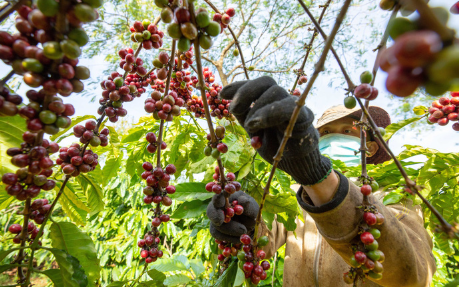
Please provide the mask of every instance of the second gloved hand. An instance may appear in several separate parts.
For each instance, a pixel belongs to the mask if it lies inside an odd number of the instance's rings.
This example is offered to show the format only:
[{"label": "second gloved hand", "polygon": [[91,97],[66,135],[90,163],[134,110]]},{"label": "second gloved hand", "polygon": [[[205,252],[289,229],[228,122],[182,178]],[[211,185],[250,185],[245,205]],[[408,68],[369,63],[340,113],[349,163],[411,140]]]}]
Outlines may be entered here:
[{"label": "second gloved hand", "polygon": [[[230,110],[248,133],[250,137],[259,136],[263,145],[257,150],[262,157],[271,164],[283,138],[286,129],[296,104],[297,97],[291,95],[284,89],[276,84],[273,78],[265,76],[254,80],[235,82],[225,87],[220,94],[220,98],[232,100]],[[329,159],[321,155],[318,146],[319,134],[312,124],[314,116],[311,110],[304,106],[300,111],[296,124],[284,150],[283,156],[278,167],[288,173],[299,183],[305,185],[312,185],[324,179],[331,172],[331,163]]]},{"label": "second gloved hand", "polygon": [[259,208],[257,203],[254,198],[242,191],[237,191],[229,197],[229,202],[231,203],[235,200],[245,209],[241,215],[234,215],[228,223],[224,223],[225,217],[224,211],[225,207],[225,199],[223,194],[218,194],[214,195],[207,208],[207,215],[211,222],[210,225],[210,232],[213,237],[219,240],[230,242],[234,244],[240,243],[240,236],[243,234],[248,234],[254,229]]}]

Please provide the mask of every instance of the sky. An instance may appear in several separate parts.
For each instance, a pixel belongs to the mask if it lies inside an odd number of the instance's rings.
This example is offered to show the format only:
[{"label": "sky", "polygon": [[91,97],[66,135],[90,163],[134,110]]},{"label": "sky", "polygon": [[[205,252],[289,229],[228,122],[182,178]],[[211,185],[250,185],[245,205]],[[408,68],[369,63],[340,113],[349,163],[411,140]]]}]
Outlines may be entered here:
[{"label": "sky", "polygon": [[[390,144],[391,149],[397,154],[403,150],[403,145],[407,144],[412,145],[421,145],[424,147],[433,148],[443,152],[457,152],[458,148],[458,143],[453,139],[457,132],[453,131],[450,123],[448,126],[442,127],[435,125],[433,131],[429,131],[424,134],[417,131],[413,131],[409,127],[398,133],[391,139]],[[314,85],[316,89],[313,95],[307,98],[306,104],[314,113],[317,120],[327,108],[335,105],[342,104],[344,92],[342,89],[329,86],[330,81],[337,80],[335,75],[327,75],[322,73]],[[390,95],[385,88],[386,73],[379,69],[375,84],[379,91],[379,97],[370,104],[377,105],[387,110],[389,114],[394,115],[394,108],[398,106],[402,103],[398,98]],[[91,114],[97,115],[98,102],[88,102],[93,95],[84,97],[74,94],[69,97],[64,98],[64,103],[71,103],[75,106],[76,112],[76,116]],[[141,116],[147,115],[143,107],[143,103],[149,93],[145,93],[142,97],[124,105],[128,112],[128,116],[126,118],[135,123]],[[87,66],[91,71],[91,78],[95,79],[101,76],[105,67],[103,56],[99,56],[89,59],[80,59],[80,65]],[[368,59],[368,67],[362,67],[362,70],[349,71],[350,76],[356,83],[361,72],[372,69],[373,64],[376,53],[370,50],[362,56]],[[448,9],[456,1],[448,0],[432,0],[428,3],[433,7],[442,6]],[[451,15],[448,25],[455,30],[459,30],[459,15]],[[10,67],[0,63],[0,77],[5,76],[9,72]],[[328,57],[325,67],[325,69],[335,67],[335,61],[333,57]],[[380,10],[376,13],[384,13],[388,16],[381,23],[381,29],[384,29],[390,14]],[[29,89],[24,83],[18,91],[18,94],[23,95]],[[357,32],[362,33],[371,32],[371,28],[367,27],[360,27]],[[99,99],[101,91],[98,83],[95,96]],[[358,7],[352,6],[351,9],[362,9],[362,7]],[[393,117],[393,123],[401,118]],[[204,121],[202,126],[206,127]],[[303,90],[305,85],[301,86]],[[312,71],[312,67],[308,67]]]}]

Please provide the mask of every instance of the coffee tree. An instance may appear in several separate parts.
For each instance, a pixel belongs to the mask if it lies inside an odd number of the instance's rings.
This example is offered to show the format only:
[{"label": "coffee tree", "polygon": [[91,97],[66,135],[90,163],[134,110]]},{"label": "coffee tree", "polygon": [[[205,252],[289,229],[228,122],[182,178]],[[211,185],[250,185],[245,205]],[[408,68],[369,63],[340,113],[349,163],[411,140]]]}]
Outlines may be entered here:
[{"label": "coffee tree", "polygon": [[[312,34],[301,57],[302,63],[293,73],[291,93],[299,98],[272,166],[268,166],[255,152],[264,144],[258,137],[249,138],[230,113],[231,101],[218,98],[222,88],[240,74],[248,79],[256,72],[274,72],[255,67],[280,50],[272,47],[285,37],[286,44],[294,31],[308,25],[303,22],[287,22],[279,34],[260,51],[255,50],[252,59],[245,59],[240,42],[260,3],[256,1],[247,15],[235,8],[218,9],[211,1],[198,2],[155,0],[155,7],[126,7],[132,14],[149,13],[122,28],[127,35],[112,62],[116,63],[101,81],[100,107],[91,115],[69,118],[75,114],[74,107],[61,99],[85,90],[82,80],[89,79],[89,69],[77,64],[82,48],[89,40],[83,24],[93,31],[103,28],[103,20],[93,24],[100,16],[97,10],[103,2],[38,0],[32,3],[8,3],[0,12],[2,21],[14,12],[16,33],[0,32],[0,59],[13,70],[2,80],[0,103],[2,146],[2,188],[0,208],[8,211],[2,218],[3,234],[0,270],[15,274],[10,286],[30,286],[40,274],[47,276],[55,286],[238,286],[282,284],[282,249],[269,262],[263,249],[269,239],[256,236],[261,219],[270,227],[275,217],[291,231],[296,229],[295,219],[301,212],[287,175],[276,169],[301,107],[322,70],[329,51],[333,54],[347,86],[343,103],[349,108],[359,105],[365,113],[355,124],[361,131],[362,167],[347,167],[337,160],[333,165],[349,177],[357,177],[361,185],[363,217],[353,249],[349,272],[344,274],[344,282],[351,284],[370,278],[378,281],[383,275],[384,253],[380,251],[377,240],[382,235],[377,226],[384,224],[384,218],[368,200],[368,196],[382,184],[390,191],[384,199],[384,204],[394,204],[407,197],[424,205],[427,227],[433,233],[439,270],[434,281],[439,284],[451,282],[457,272],[459,207],[456,198],[459,155],[411,145],[397,157],[385,146],[393,159],[379,166],[366,165],[365,138],[371,132],[383,142],[406,125],[420,121],[444,125],[458,120],[456,82],[459,77],[454,65],[458,56],[454,31],[445,26],[448,12],[415,0],[381,0],[379,7],[393,12],[378,47],[374,70],[361,73],[359,86],[353,83],[333,45],[351,1],[336,4],[339,11],[330,34],[326,35],[320,26],[332,1],[319,5],[320,15],[316,20],[303,0],[288,9],[310,19]],[[391,125],[385,131],[377,127],[367,111],[368,103],[379,96],[373,80],[379,68],[388,72],[386,88],[396,96],[407,97],[421,87],[432,96],[444,95],[430,107],[416,106],[415,116]],[[227,222],[244,213],[244,205],[234,196],[246,191],[261,205],[253,233],[242,235],[238,244],[211,239],[205,209],[214,193],[224,200],[220,211]],[[126,103],[133,102],[150,114],[121,134],[111,125],[127,115]],[[27,103],[7,86],[8,81],[14,74],[22,76],[24,83],[33,89],[26,92]],[[306,74],[306,65],[317,37],[325,41],[312,73]],[[421,154],[427,157],[427,162],[421,169],[413,169],[407,159]],[[228,36],[221,52],[213,45],[222,34]],[[399,11],[404,15],[416,11],[420,14],[414,21],[397,16]],[[223,60],[228,56],[241,62],[231,67]],[[233,31],[232,22],[240,15],[244,21]],[[266,25],[279,13],[273,8]],[[110,18],[110,12],[102,8],[103,19]],[[58,147],[63,140],[74,142],[68,146]],[[395,43],[386,49],[389,35]],[[294,64],[277,72],[289,72]],[[145,94],[147,98],[140,104],[138,98]],[[450,12],[458,13],[457,3]],[[212,60],[213,53],[219,54],[218,60]]]}]

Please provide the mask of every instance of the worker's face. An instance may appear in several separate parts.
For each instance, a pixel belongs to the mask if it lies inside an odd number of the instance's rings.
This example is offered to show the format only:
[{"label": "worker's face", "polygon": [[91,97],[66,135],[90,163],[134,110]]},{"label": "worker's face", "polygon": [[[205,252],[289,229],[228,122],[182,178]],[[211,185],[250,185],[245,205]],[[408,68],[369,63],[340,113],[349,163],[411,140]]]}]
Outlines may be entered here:
[{"label": "worker's face", "polygon": [[[346,118],[339,119],[329,123],[323,126],[318,129],[320,136],[321,137],[325,135],[336,133],[338,134],[342,134],[355,137],[360,138],[360,129],[354,126],[355,119],[348,117],[344,117]],[[368,157],[372,156],[378,151],[379,147],[375,141],[371,141],[369,136],[367,138],[367,147],[370,154]]]}]

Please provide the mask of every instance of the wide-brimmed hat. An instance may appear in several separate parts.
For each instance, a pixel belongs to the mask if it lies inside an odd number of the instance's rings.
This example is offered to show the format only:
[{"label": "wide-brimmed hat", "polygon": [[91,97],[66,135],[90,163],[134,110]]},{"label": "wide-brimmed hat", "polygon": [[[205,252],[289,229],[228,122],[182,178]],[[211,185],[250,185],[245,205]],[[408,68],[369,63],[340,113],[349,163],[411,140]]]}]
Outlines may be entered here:
[{"label": "wide-brimmed hat", "polygon": [[[362,110],[358,107],[351,109],[347,109],[344,105],[339,105],[330,108],[326,110],[323,114],[318,120],[315,126],[318,129],[323,126],[329,123],[342,118],[346,117],[350,117],[356,120],[360,120],[362,114]],[[369,106],[369,112],[375,123],[379,127],[386,128],[391,122],[389,114],[383,109],[379,107],[375,106]],[[367,158],[367,162],[371,164],[378,164],[386,161],[391,159],[390,155],[386,152],[379,139],[374,136],[373,133],[369,133],[370,139],[378,144],[379,148],[375,155],[371,157]]]}]

